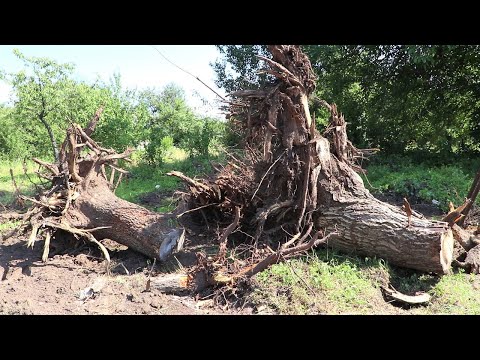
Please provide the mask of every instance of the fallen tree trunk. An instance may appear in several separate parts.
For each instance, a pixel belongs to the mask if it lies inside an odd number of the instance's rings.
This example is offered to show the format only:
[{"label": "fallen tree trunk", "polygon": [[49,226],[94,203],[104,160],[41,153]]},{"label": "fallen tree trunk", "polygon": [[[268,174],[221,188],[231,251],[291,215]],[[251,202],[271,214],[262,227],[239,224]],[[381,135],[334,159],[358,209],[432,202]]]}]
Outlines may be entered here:
[{"label": "fallen tree trunk", "polygon": [[27,246],[34,246],[35,240],[45,239],[43,260],[47,261],[50,237],[55,237],[59,229],[79,237],[83,237],[97,244],[103,252],[109,263],[109,256],[107,250],[98,240],[108,238],[116,241],[152,258],[161,259],[160,250],[163,242],[179,239],[183,232],[172,228],[172,215],[159,214],[117,197],[114,192],[123,175],[128,173],[119,167],[118,162],[121,158],[127,161],[133,150],[129,149],[120,154],[111,149],[103,148],[90,137],[94,130],[102,112],[100,108],[85,129],[73,123],[69,128],[59,154],[59,162],[52,164],[36,159],[32,159],[42,166],[47,173],[42,176],[51,179],[51,188],[37,195],[35,199],[23,197],[34,204],[21,218],[29,224],[30,234]]},{"label": "fallen tree trunk", "polygon": [[91,183],[81,194],[66,214],[65,218],[71,226],[83,229],[88,229],[108,226],[108,228],[100,229],[93,233],[99,239],[108,238],[112,239],[150,257],[159,259],[160,246],[172,230],[171,226],[166,225],[168,221],[174,219],[172,215],[166,215],[155,213],[140,206],[119,198],[110,190],[109,183],[103,176],[101,170],[97,169],[91,179]]},{"label": "fallen tree trunk", "polygon": [[235,128],[243,132],[247,157],[250,161],[247,165],[256,170],[252,176],[228,167],[214,179],[200,184],[190,179],[184,179],[190,186],[189,204],[192,209],[201,206],[204,213],[233,221],[235,208],[240,207],[241,213],[239,227],[245,232],[254,226],[244,241],[253,243],[255,249],[261,246],[260,239],[264,239],[268,245],[275,241],[297,242],[321,230],[326,234],[334,232],[327,245],[345,251],[385,258],[392,264],[422,271],[443,274],[449,271],[453,259],[454,237],[448,223],[426,220],[417,213],[407,214],[401,209],[375,199],[365,187],[357,172],[364,172],[357,162],[378,149],[356,149],[348,139],[344,117],[337,110],[336,105],[322,102],[330,112],[329,125],[321,135],[308,108],[308,99],[315,87],[316,80],[309,60],[298,46],[268,46],[273,58],[260,57],[269,67],[263,71],[277,78],[267,89],[251,91],[240,91],[230,94],[236,98],[230,105]]},{"label": "fallen tree trunk", "polygon": [[439,273],[447,273],[453,258],[454,237],[451,230],[446,223],[413,218],[411,226],[407,227],[407,218],[399,209],[371,198],[348,204],[332,206],[318,217],[317,225],[328,230],[335,229],[339,234],[331,239],[328,245],[343,251],[354,251],[361,255],[381,257],[395,265],[423,271]]}]

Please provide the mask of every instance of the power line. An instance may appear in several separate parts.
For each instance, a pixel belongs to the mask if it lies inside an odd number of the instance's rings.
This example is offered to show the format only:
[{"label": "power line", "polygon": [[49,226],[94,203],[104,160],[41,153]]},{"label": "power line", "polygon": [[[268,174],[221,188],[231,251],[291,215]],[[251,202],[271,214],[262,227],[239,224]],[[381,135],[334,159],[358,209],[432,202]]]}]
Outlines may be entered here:
[{"label": "power line", "polygon": [[168,62],[182,71],[193,77],[218,96],[220,98],[225,101],[227,101],[226,99],[213,89],[205,83],[198,77],[194,75],[188,71],[179,66],[170,60],[159,50],[154,46],[152,45],[148,45],[150,46],[154,49]]}]

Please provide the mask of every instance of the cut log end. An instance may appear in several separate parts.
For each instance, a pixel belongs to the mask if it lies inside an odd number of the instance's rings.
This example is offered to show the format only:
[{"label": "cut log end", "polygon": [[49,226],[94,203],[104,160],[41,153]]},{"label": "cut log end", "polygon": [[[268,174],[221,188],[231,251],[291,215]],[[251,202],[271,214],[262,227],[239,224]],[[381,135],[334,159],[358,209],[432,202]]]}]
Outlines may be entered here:
[{"label": "cut log end", "polygon": [[454,247],[454,238],[452,230],[449,228],[446,232],[441,235],[441,240],[440,261],[444,275],[450,272],[451,264],[453,259]]}]

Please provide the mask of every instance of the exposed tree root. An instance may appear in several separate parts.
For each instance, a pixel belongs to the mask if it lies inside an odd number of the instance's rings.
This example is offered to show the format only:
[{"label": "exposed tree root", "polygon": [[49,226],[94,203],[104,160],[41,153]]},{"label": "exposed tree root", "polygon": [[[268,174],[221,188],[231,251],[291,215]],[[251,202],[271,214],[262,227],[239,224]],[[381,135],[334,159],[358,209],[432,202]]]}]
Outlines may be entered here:
[{"label": "exposed tree root", "polygon": [[[121,153],[103,147],[91,138],[103,109],[100,108],[84,130],[78,124],[71,124],[60,150],[58,163],[51,164],[39,159],[32,159],[43,168],[42,178],[49,180],[49,187],[41,191],[33,198],[18,194],[18,198],[32,204],[31,208],[25,213],[15,217],[29,233],[26,247],[34,247],[36,240],[44,239],[43,261],[47,261],[51,239],[60,230],[77,238],[81,237],[95,244],[99,248],[106,260],[106,268],[108,273],[110,258],[107,250],[98,239],[111,238],[153,258],[160,258],[160,249],[163,241],[172,241],[171,228],[167,224],[168,216],[157,214],[134,204],[129,203],[116,197],[113,192],[119,184],[123,175],[128,173],[119,166],[119,160],[128,161],[133,149],[128,149]],[[109,179],[105,174],[109,170]]]},{"label": "exposed tree root", "polygon": [[347,123],[335,104],[322,103],[330,112],[329,124],[322,135],[316,128],[315,119],[310,114],[307,102],[315,87],[315,79],[308,59],[298,46],[268,46],[273,58],[260,57],[268,67],[262,70],[275,78],[270,87],[258,90],[243,90],[229,94],[236,99],[230,103],[230,121],[234,129],[243,139],[243,156],[241,162],[236,158],[210,179],[196,180],[177,172],[170,173],[186,182],[189,192],[184,196],[188,210],[182,212],[182,220],[186,217],[199,224],[210,222],[224,229],[223,234],[228,234],[228,242],[237,245],[244,244],[246,250],[239,254],[233,246],[229,253],[225,235],[220,240],[220,250],[218,256],[208,257],[199,253],[197,267],[190,276],[191,282],[198,289],[214,284],[233,284],[264,269],[274,263],[311,248],[319,234],[327,234],[328,245],[347,251],[354,251],[369,256],[380,256],[397,265],[428,272],[447,273],[453,260],[454,238],[448,223],[427,221],[422,215],[412,211],[407,213],[401,209],[378,201],[366,190],[358,173],[365,173],[360,164],[379,149],[357,149],[348,139],[346,129]]}]

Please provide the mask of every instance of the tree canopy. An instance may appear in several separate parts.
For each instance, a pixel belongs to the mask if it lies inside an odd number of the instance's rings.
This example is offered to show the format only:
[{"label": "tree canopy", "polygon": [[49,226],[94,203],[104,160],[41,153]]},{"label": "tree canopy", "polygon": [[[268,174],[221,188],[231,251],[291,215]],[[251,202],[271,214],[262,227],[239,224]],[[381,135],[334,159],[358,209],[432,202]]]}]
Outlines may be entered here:
[{"label": "tree canopy", "polygon": [[[317,96],[330,103],[335,101],[348,122],[349,138],[360,147],[380,147],[383,153],[412,154],[428,152],[432,157],[444,158],[453,153],[480,153],[480,104],[478,100],[480,93],[480,47],[470,45],[309,45],[303,47],[310,58],[318,79]],[[257,74],[263,65],[255,55],[265,53],[265,46],[223,45],[218,47],[223,57],[213,65],[217,75],[216,83],[228,91],[259,87],[268,77]],[[313,110],[319,106],[313,101]]]},{"label": "tree canopy", "polygon": [[197,114],[187,103],[183,89],[173,84],[168,85],[162,89],[149,89],[140,91],[123,87],[120,74],[115,74],[106,82],[99,79],[92,84],[74,79],[75,66],[71,64],[61,64],[49,58],[28,57],[16,50],[15,54],[24,66],[19,72],[13,73],[0,72],[0,77],[12,85],[14,102],[13,107],[0,106],[0,127],[5,130],[0,133],[0,158],[15,159],[34,156],[38,157],[57,158],[58,145],[65,135],[66,130],[72,122],[85,126],[99,107],[103,106],[102,120],[98,124],[96,131],[96,140],[105,147],[112,148],[120,153],[128,147],[144,148],[143,157],[151,163],[160,163],[171,146],[175,145],[182,148],[190,155],[208,155],[210,147],[219,137],[222,132],[223,124],[214,119]]}]

